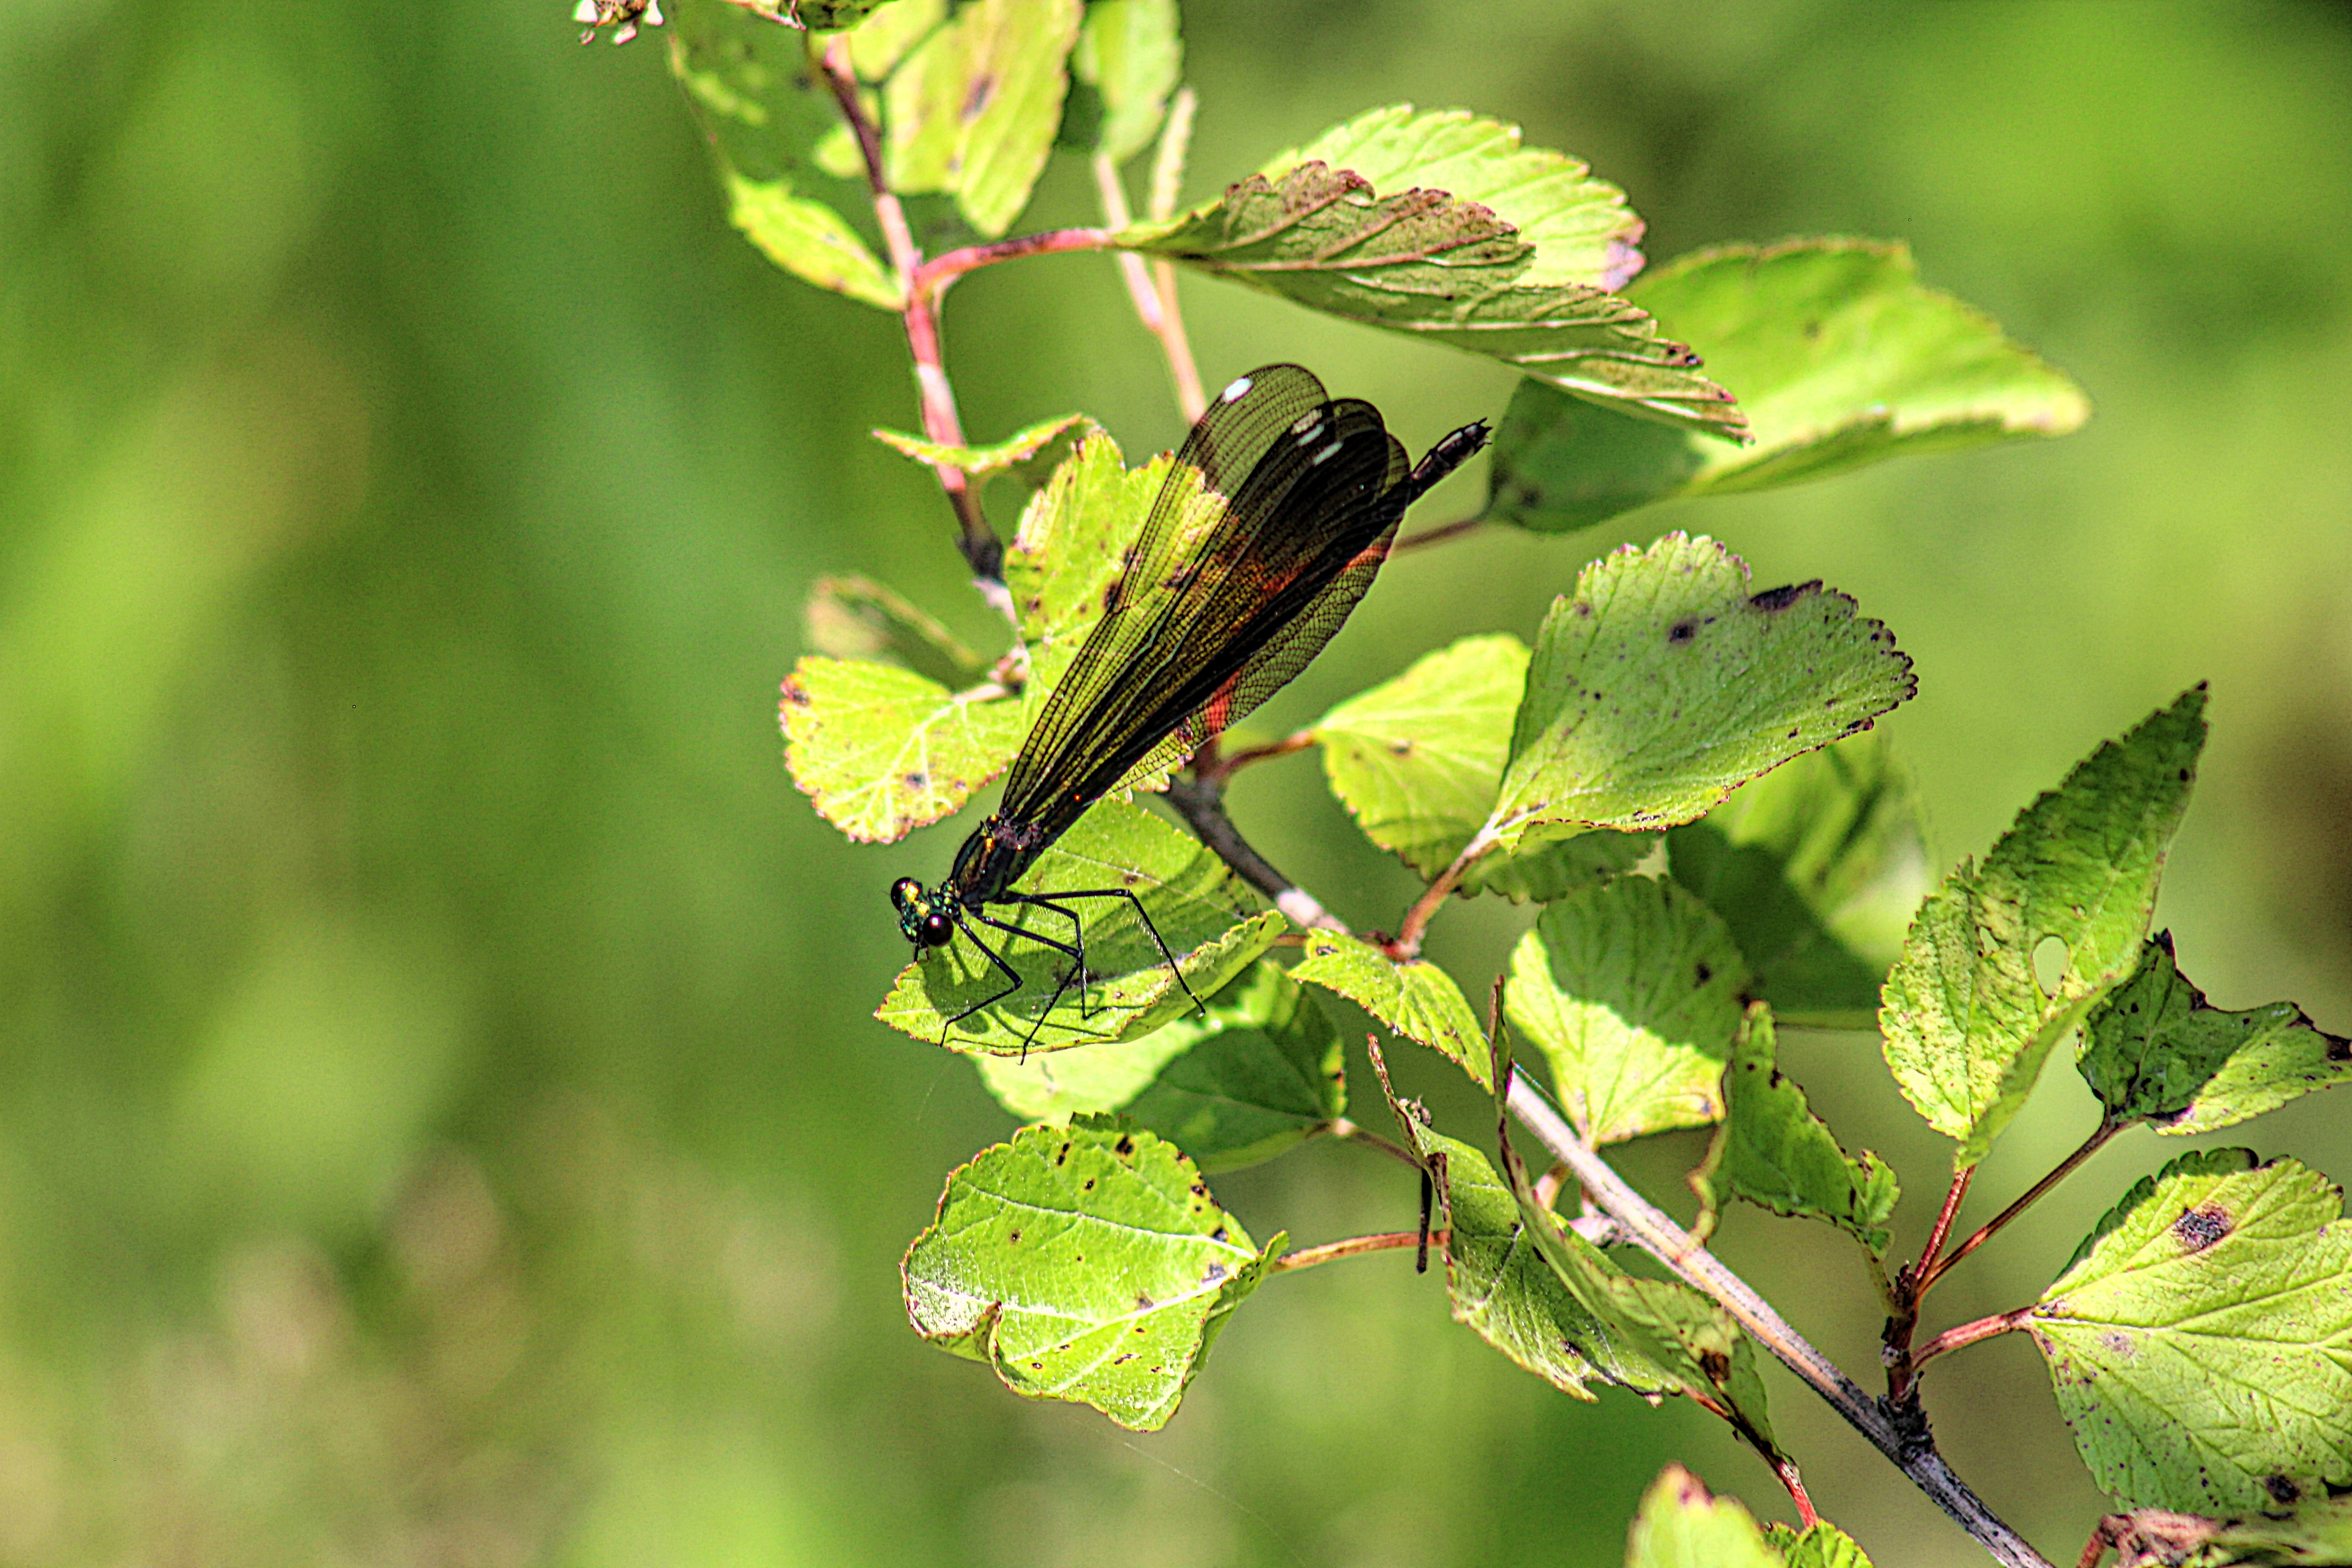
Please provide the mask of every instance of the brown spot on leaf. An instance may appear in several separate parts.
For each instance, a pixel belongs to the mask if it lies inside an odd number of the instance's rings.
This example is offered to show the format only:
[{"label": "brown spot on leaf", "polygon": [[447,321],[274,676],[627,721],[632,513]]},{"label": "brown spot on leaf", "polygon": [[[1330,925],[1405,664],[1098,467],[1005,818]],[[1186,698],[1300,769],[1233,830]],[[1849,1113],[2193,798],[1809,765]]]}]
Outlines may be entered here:
[{"label": "brown spot on leaf", "polygon": [[919,770],[909,772],[902,776],[902,781],[907,787],[913,790],[921,790],[927,787],[929,782],[929,775],[923,771]]},{"label": "brown spot on leaf", "polygon": [[1228,1239],[1228,1229],[1221,1225],[1210,1233],[1210,1240],[1222,1243]]},{"label": "brown spot on leaf", "polygon": [[1401,740],[1391,742],[1390,748],[1392,753],[1400,756],[1412,754],[1414,744],[1409,740]]},{"label": "brown spot on leaf", "polygon": [[1729,1359],[1723,1352],[1710,1349],[1701,1352],[1698,1361],[1701,1371],[1712,1383],[1719,1386],[1728,1380],[1731,1370]]},{"label": "brown spot on leaf", "polygon": [[1068,1154],[1072,1146],[1070,1142],[1065,1141],[1058,1148],[1055,1163],[1058,1166],[1066,1163]]},{"label": "brown spot on leaf", "polygon": [[1819,579],[1801,584],[1790,584],[1764,591],[1751,596],[1749,602],[1752,607],[1769,614],[1783,611],[1806,595],[1820,589],[1822,584]]},{"label": "brown spot on leaf", "polygon": [[2202,1251],[2226,1237],[2235,1226],[2233,1217],[2219,1205],[2210,1204],[2186,1212],[2169,1227],[2187,1251],[2192,1253]]},{"label": "brown spot on leaf", "polygon": [[1135,1306],[1138,1310],[1149,1310],[1157,1307],[1157,1301],[1147,1293],[1139,1291],[1135,1296]]},{"label": "brown spot on leaf", "polygon": [[2101,1345],[2114,1354],[2120,1357],[2131,1357],[2137,1353],[2137,1343],[2129,1334],[2118,1330],[2111,1330],[2099,1336]]},{"label": "brown spot on leaf", "polygon": [[992,97],[997,85],[997,79],[993,75],[981,74],[972,79],[961,112],[961,121],[967,125],[978,118]]},{"label": "brown spot on leaf", "polygon": [[787,677],[782,686],[782,702],[787,705],[804,709],[813,705],[813,699],[796,677]]},{"label": "brown spot on leaf", "polygon": [[1698,962],[1696,966],[1696,984],[1703,986],[1712,979],[1712,968],[1704,962]]},{"label": "brown spot on leaf", "polygon": [[1122,1159],[1130,1156],[1134,1153],[1136,1145],[1130,1136],[1123,1134],[1114,1147],[1115,1153]]},{"label": "brown spot on leaf", "polygon": [[1696,617],[1685,616],[1675,623],[1668,630],[1666,640],[1671,645],[1681,645],[1690,643],[1695,637],[1699,623]]},{"label": "brown spot on leaf", "polygon": [[1223,1264],[1212,1261],[1209,1265],[1202,1278],[1204,1283],[1218,1283],[1227,1277],[1228,1271]]},{"label": "brown spot on leaf", "polygon": [[2273,1474],[2263,1479],[2262,1485],[2268,1495],[2280,1506],[2290,1506],[2299,1501],[2303,1495],[2301,1487],[2285,1474]]},{"label": "brown spot on leaf", "polygon": [[1021,1233],[1017,1228],[1008,1231],[1007,1239],[1008,1244],[1017,1244],[1021,1238]]}]

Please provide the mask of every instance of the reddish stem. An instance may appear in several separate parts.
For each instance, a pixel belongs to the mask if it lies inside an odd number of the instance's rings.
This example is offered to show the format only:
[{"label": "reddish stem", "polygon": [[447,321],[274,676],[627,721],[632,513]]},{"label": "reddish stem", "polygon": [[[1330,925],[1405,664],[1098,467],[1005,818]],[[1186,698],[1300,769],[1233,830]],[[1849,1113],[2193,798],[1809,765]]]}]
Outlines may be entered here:
[{"label": "reddish stem", "polygon": [[[1415,1230],[1355,1237],[1288,1253],[1273,1262],[1270,1271],[1277,1272],[1309,1268],[1341,1258],[1377,1251],[1417,1248],[1422,1243],[1422,1232]],[[1446,1230],[1431,1231],[1431,1238],[1442,1245],[1450,1238]]]},{"label": "reddish stem", "polygon": [[1794,1461],[1784,1458],[1777,1458],[1771,1461],[1774,1471],[1790,1495],[1798,1511],[1801,1528],[1809,1529],[1821,1522],[1802,1482],[1798,1468]]},{"label": "reddish stem", "polygon": [[1910,1358],[1910,1370],[1915,1377],[1927,1362],[1948,1352],[1979,1341],[2014,1331],[2023,1325],[2033,1309],[2029,1307],[1984,1318],[1944,1331],[1914,1352]]},{"label": "reddish stem", "polygon": [[1458,856],[1411,907],[1396,937],[1382,946],[1391,960],[1401,963],[1417,958],[1427,925],[1472,865],[1494,847],[1495,841],[1481,835],[1474,837]]},{"label": "reddish stem", "polygon": [[1110,233],[1108,229],[1079,227],[1044,232],[951,250],[919,266],[912,288],[928,295],[934,301],[955,279],[989,265],[1026,257],[1109,248]]},{"label": "reddish stem", "polygon": [[1196,753],[1193,773],[1203,783],[1219,785],[1241,768],[1304,750],[1315,743],[1313,731],[1302,730],[1274,742],[1233,752],[1206,755]]},{"label": "reddish stem", "polygon": [[2018,1199],[1948,1253],[1924,1267],[1912,1291],[1915,1303],[1946,1272],[2036,1202],[2112,1139],[2121,1129],[2121,1123],[2104,1121],[2086,1141]]}]

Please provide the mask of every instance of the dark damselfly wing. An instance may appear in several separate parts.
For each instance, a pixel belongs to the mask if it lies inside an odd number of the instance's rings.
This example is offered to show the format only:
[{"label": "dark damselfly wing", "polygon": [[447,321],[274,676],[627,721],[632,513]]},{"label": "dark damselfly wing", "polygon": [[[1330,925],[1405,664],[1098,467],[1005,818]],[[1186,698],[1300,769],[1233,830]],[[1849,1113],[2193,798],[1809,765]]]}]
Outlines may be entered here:
[{"label": "dark damselfly wing", "polygon": [[1057,835],[1105,793],[1179,760],[1271,695],[1319,651],[1370,585],[1410,498],[1408,458],[1369,403],[1329,400],[1318,378],[1297,365],[1263,368],[1228,388],[1188,436],[1108,595],[1109,605],[1046,703],[1009,774],[1000,815]]}]

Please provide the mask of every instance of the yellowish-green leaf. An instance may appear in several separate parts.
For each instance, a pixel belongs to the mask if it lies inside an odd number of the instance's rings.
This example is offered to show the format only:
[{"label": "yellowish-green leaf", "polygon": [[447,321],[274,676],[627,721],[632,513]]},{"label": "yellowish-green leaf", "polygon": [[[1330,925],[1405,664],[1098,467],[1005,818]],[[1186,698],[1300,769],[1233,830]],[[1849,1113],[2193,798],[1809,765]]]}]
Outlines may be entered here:
[{"label": "yellowish-green leaf", "polygon": [[[2206,731],[2201,684],[2120,739],[2104,743],[2063,783],[2028,807],[1979,867],[1964,860],[1923,907],[1884,989],[1881,1024],[1885,1058],[1906,1096],[1933,1128],[1958,1142],[1956,1167],[1976,1164],[2026,1101],[2049,1052],[2106,992],[2137,966],[2170,840],[2183,813]],[[2044,992],[2035,973],[2035,950],[2051,938],[2065,946],[2066,963],[2053,991]]]},{"label": "yellowish-green leaf", "polygon": [[1629,546],[1584,569],[1574,595],[1556,600],[1539,635],[1496,804],[1482,833],[1507,849],[1594,826],[1632,830],[1672,826],[1696,818],[1746,782],[1796,756],[1862,730],[1914,692],[1910,664],[1881,624],[1858,616],[1853,600],[1814,583],[1750,594],[1747,565],[1715,541],[1670,533],[1645,551]]},{"label": "yellowish-green leaf", "polygon": [[780,710],[792,775],[820,815],[854,840],[886,843],[951,813],[1010,763],[1026,732],[1032,713],[1029,704],[995,692],[960,694],[908,668],[864,660],[803,657],[784,681]]},{"label": "yellowish-green leaf", "polygon": [[[1025,1055],[1139,1037],[1195,1010],[1192,997],[1209,998],[1247,968],[1286,927],[1212,851],[1155,814],[1130,801],[1110,798],[1093,807],[1014,884],[1020,893],[1050,893],[1122,889],[1133,891],[1184,978],[1181,985],[1151,935],[1123,899],[1089,900],[1095,909],[1081,910],[1088,981],[1082,992],[1065,952],[989,927],[980,929],[1024,980],[1020,989],[950,1024],[949,1020],[1004,990],[1007,982],[964,932],[945,947],[926,950],[902,972],[876,1016],[904,1032],[966,1054]],[[1070,921],[1034,905],[992,910],[1007,923],[1067,945],[1072,940]]]},{"label": "yellowish-green leaf", "polygon": [[1322,986],[1353,1001],[1399,1034],[1436,1049],[1483,1086],[1488,1082],[1488,1050],[1478,1022],[1451,976],[1425,960],[1392,961],[1366,941],[1347,934],[1312,929],[1306,933],[1305,959],[1291,971],[1296,979]]},{"label": "yellowish-green leaf", "polygon": [[2340,1189],[2292,1159],[2263,1165],[2245,1149],[2190,1152],[2135,1186],[2095,1228],[2065,1272],[2032,1309],[2025,1324],[2048,1363],[2060,1409],[2097,1485],[2127,1506],[2223,1515],[2284,1507],[2352,1484],[2352,1225],[2345,1224]]},{"label": "yellowish-green leaf", "polygon": [[1589,1142],[1601,1144],[1670,1129],[1709,1124],[1723,1116],[1722,1079],[1741,1020],[1739,995],[1748,973],[1720,920],[1693,895],[1670,881],[1629,876],[1549,904],[1513,952],[1505,994],[1509,1018],[1547,1055],[1563,1107]]},{"label": "yellowish-green leaf", "polygon": [[888,134],[887,163],[894,190],[949,194],[974,229],[990,238],[1002,235],[1023,209],[1052,149],[1067,86],[1066,62],[1076,41],[1083,8],[1079,0],[973,0],[928,36],[892,73],[884,89]]},{"label": "yellowish-green leaf", "polygon": [[1645,1494],[1629,1534],[1625,1568],[1781,1568],[1782,1558],[1769,1543],[1753,1516],[1735,1500],[1714,1498],[1698,1479],[1677,1465],[1669,1465]]},{"label": "yellowish-green leaf", "polygon": [[1155,1430],[1170,1419],[1224,1315],[1254,1290],[1286,1238],[1256,1249],[1238,1220],[1219,1207],[1191,1162],[1152,1133],[1107,1119],[1088,1119],[1066,1128],[1029,1127],[950,1174],[934,1222],[912,1243],[902,1268],[908,1316],[918,1332],[953,1353],[985,1363],[1017,1394],[1088,1404],[1130,1429]]},{"label": "yellowish-green leaf", "polygon": [[1115,163],[1125,163],[1150,144],[1159,132],[1170,96],[1182,77],[1182,47],[1176,0],[1090,0],[1070,64],[1074,79],[1059,133],[1060,143],[1108,157]]},{"label": "yellowish-green leaf", "polygon": [[1636,246],[1644,227],[1618,188],[1591,176],[1587,164],[1557,151],[1520,146],[1520,128],[1460,110],[1417,111],[1409,104],[1394,104],[1365,112],[1266,161],[1260,172],[1276,182],[1296,166],[1315,161],[1358,174],[1381,192],[1434,189],[1488,208],[1536,249],[1530,264],[1515,280],[1524,285],[1571,284],[1619,292],[1643,264]]},{"label": "yellowish-green leaf", "polygon": [[886,310],[900,309],[904,290],[836,209],[822,202],[793,195],[781,183],[758,184],[731,174],[727,177],[730,220],[769,259],[803,280]]},{"label": "yellowish-green leaf", "polygon": [[1631,420],[1603,405],[1570,398],[1535,380],[1521,385],[1497,434],[1487,516],[1549,532],[1580,529],[1633,508],[1676,496],[1767,488],[1826,476],[1901,455],[2068,433],[2087,418],[2088,402],[2071,380],[2003,336],[1996,324],[1959,300],[1921,284],[1906,247],[1851,239],[1800,239],[1767,247],[1729,246],[1684,258],[1639,280],[1627,297],[1704,355],[1710,374],[1738,395],[1754,444],[1738,448]]}]

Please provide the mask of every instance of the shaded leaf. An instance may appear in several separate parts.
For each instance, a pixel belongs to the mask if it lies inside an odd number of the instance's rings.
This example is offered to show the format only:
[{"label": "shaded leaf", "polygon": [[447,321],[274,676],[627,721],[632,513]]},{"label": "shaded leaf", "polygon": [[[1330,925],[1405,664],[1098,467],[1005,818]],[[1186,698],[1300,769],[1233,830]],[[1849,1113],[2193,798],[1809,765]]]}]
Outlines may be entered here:
[{"label": "shaded leaf", "polygon": [[856,27],[872,14],[889,5],[892,0],[771,0],[763,8],[772,16],[785,17],[811,31],[834,31]]},{"label": "shaded leaf", "polygon": [[1700,823],[1675,828],[1667,837],[1670,871],[1722,915],[1757,974],[1750,994],[1770,1000],[1781,1020],[1826,1026],[1869,1026],[1877,1005],[1879,989],[1927,884],[1924,834],[1908,777],[1877,731],[1794,760],[1736,791]]},{"label": "shaded leaf", "polygon": [[1028,1127],[950,1174],[934,1222],[913,1243],[901,1268],[908,1315],[918,1332],[958,1355],[987,1363],[1015,1394],[1087,1404],[1130,1429],[1154,1430],[1168,1421],[1206,1350],[1213,1321],[1253,1291],[1284,1242],[1279,1236],[1261,1253],[1237,1221],[1219,1208],[1191,1163],[1160,1138],[1108,1119],[1089,1119],[1066,1128]]},{"label": "shaded leaf", "polygon": [[791,774],[820,815],[855,840],[888,842],[954,811],[1009,763],[1026,731],[1031,709],[990,687],[963,695],[911,670],[864,660],[803,657],[784,681],[780,709]]},{"label": "shaded leaf", "polygon": [[2306,1502],[2284,1519],[2259,1514],[2228,1522],[2210,1537],[2201,1552],[2189,1559],[2186,1568],[2345,1568],[2352,1563],[2352,1496]]},{"label": "shaded leaf", "polygon": [[973,0],[928,36],[892,73],[884,89],[888,134],[887,163],[894,190],[949,194],[974,229],[987,237],[1001,237],[1024,205],[1052,149],[1068,82],[1065,64],[1077,38],[1082,12],[1079,0]]},{"label": "shaded leaf", "polygon": [[2150,1122],[2163,1134],[2198,1133],[2232,1125],[2315,1090],[2352,1080],[2352,1041],[2323,1032],[2293,1003],[2279,1002],[2237,1013],[2210,1007],[2203,993],[2179,973],[2168,931],[2147,940],[2133,976],[2107,995],[2084,1026],[2086,1045],[2076,1065],[2113,1121]]},{"label": "shaded leaf", "polygon": [[[946,947],[927,949],[902,971],[876,1016],[903,1032],[969,1054],[1027,1055],[1139,1037],[1193,1010],[1193,1004],[1169,969],[1150,934],[1123,900],[1105,900],[1084,918],[1088,983],[1083,1003],[1075,981],[1048,1016],[1045,1009],[1073,964],[1063,952],[985,927],[986,933],[1024,981],[1021,990],[949,1027],[947,1019],[1004,988],[1002,977],[963,934]],[[1035,893],[1125,888],[1135,892],[1195,995],[1211,996],[1247,967],[1286,926],[1282,915],[1258,909],[1258,899],[1212,851],[1139,805],[1114,798],[1100,803],[1039,858],[1014,889]],[[1070,922],[1037,907],[1015,906],[997,911],[1007,923],[1067,943]]]},{"label": "shaded leaf", "polygon": [[1724,1083],[1727,1111],[1706,1163],[1691,1180],[1707,1210],[1714,1211],[1725,1196],[1735,1195],[1786,1216],[1821,1218],[1852,1234],[1874,1255],[1883,1255],[1892,1237],[1886,1226],[1900,1194],[1893,1170],[1867,1150],[1858,1160],[1848,1158],[1825,1123],[1811,1112],[1802,1089],[1776,1069],[1777,1045],[1770,1009],[1759,1001],[1748,1007]]},{"label": "shaded leaf", "polygon": [[2072,432],[2088,417],[2088,402],[2072,381],[2002,335],[1997,324],[1953,297],[1922,286],[1906,246],[1841,238],[1719,247],[1680,258],[1629,289],[1628,297],[1702,353],[1714,378],[1738,394],[1754,444],[1738,448],[1638,425],[1601,405],[1577,401],[1535,381],[1518,388],[1497,436],[1487,516],[1549,532],[1580,529],[1628,510],[1675,496],[1767,488],[1828,476],[1899,455]]},{"label": "shaded leaf", "polygon": [[905,56],[947,17],[947,0],[892,0],[854,27],[848,40],[853,72],[863,81],[878,81],[886,78]]},{"label": "shaded leaf", "polygon": [[979,682],[989,665],[932,616],[886,585],[856,574],[826,574],[815,580],[803,608],[803,635],[808,645],[820,654],[841,659],[859,659],[876,656],[893,658],[918,675],[944,688],[963,688]]},{"label": "shaded leaf", "polygon": [[1563,1107],[1587,1141],[1597,1145],[1677,1127],[1706,1125],[1723,1115],[1721,1081],[1740,1022],[1739,994],[1748,977],[1745,964],[1719,919],[1693,895],[1669,881],[1629,876],[1549,904],[1513,952],[1505,999],[1509,1017],[1547,1056]]},{"label": "shaded leaf", "polygon": [[2095,1229],[2066,1270],[2033,1307],[2025,1323],[2048,1363],[2058,1403],[2096,1484],[2126,1504],[2220,1515],[2282,1508],[2352,1482],[2352,1226],[2342,1223],[2342,1193],[2328,1181],[2291,1159],[2259,1166],[2249,1150],[2213,1150],[2188,1153],[2135,1185]]},{"label": "shaded leaf", "polygon": [[[2030,805],[1979,867],[1963,860],[1923,906],[1884,989],[1881,1024],[1885,1058],[1906,1097],[1936,1131],[1958,1141],[1956,1168],[1978,1163],[2029,1096],[2049,1052],[2138,960],[2168,844],[2183,812],[2206,731],[2201,684],[2117,741],[2105,742],[2063,783]],[[2066,966],[2054,993],[2044,994],[2033,972],[2036,946],[2053,937],[2066,947]]]},{"label": "shaded leaf", "polygon": [[1070,66],[1073,81],[1059,132],[1059,142],[1124,163],[1144,149],[1159,132],[1170,96],[1181,79],[1183,55],[1176,0],[1089,0]]},{"label": "shaded leaf", "polygon": [[727,181],[730,221],[772,262],[807,282],[886,310],[898,310],[903,303],[903,289],[898,279],[872,252],[837,209],[823,202],[795,195],[781,182],[756,183],[730,174]]},{"label": "shaded leaf", "polygon": [[1645,551],[1628,546],[1583,570],[1573,596],[1556,599],[1539,635],[1496,804],[1482,833],[1506,849],[1584,827],[1649,828],[1688,822],[1721,801],[1740,784],[1798,755],[1864,729],[1914,692],[1910,664],[1881,624],[1857,616],[1853,600],[1814,583],[1749,595],[1748,566],[1715,541],[1670,533]]},{"label": "shaded leaf", "polygon": [[906,456],[929,466],[957,468],[976,478],[1029,464],[1074,426],[1083,426],[1087,434],[1098,429],[1086,415],[1070,414],[1029,426],[1002,442],[984,447],[940,445],[917,437],[879,427],[871,432],[875,437]]},{"label": "shaded leaf", "polygon": [[871,208],[860,165],[825,155],[826,145],[839,141],[845,129],[834,95],[814,65],[804,36],[718,0],[677,0],[671,37],[670,62],[709,137],[734,223],[770,259],[804,280],[884,309],[898,309],[903,286],[877,256],[877,235],[858,226]]},{"label": "shaded leaf", "polygon": [[1074,1114],[1114,1110],[1177,1145],[1204,1171],[1230,1169],[1266,1160],[1328,1126],[1345,1109],[1345,1084],[1339,1036],[1328,1016],[1279,968],[1262,960],[1210,1001],[1206,1016],[1187,1016],[1131,1042],[1069,1052],[1031,1054],[1028,1059],[983,1056],[977,1065],[992,1093],[1016,1115],[1064,1121]]},{"label": "shaded leaf", "polygon": [[1258,174],[1233,186],[1214,204],[1167,222],[1137,224],[1112,237],[1118,246],[1192,265],[1254,286],[1329,315],[1502,360],[1564,389],[1655,418],[1683,423],[1734,440],[1745,427],[1731,395],[1701,374],[1696,354],[1660,335],[1655,321],[1629,301],[1597,288],[1520,281],[1536,260],[1533,248],[1489,208],[1435,189],[1413,188],[1380,195],[1361,175],[1307,162],[1274,179]]},{"label": "shaded leaf", "polygon": [[1677,1384],[1617,1338],[1575,1298],[1527,1237],[1517,1199],[1482,1152],[1409,1120],[1421,1154],[1442,1174],[1437,1189],[1448,1236],[1444,1245],[1448,1292],[1454,1317],[1517,1364],[1575,1397],[1591,1400],[1585,1383],[1594,1378],[1643,1394],[1677,1391]]},{"label": "shaded leaf", "polygon": [[1349,998],[1397,1033],[1437,1050],[1484,1086],[1486,1082],[1487,1049],[1478,1022],[1452,978],[1433,964],[1419,958],[1401,963],[1388,958],[1370,943],[1351,935],[1317,929],[1305,933],[1305,959],[1291,970],[1293,976]]},{"label": "shaded leaf", "polygon": [[1421,186],[1486,206],[1536,250],[1516,281],[1523,285],[1570,284],[1619,291],[1643,264],[1636,245],[1644,228],[1617,187],[1591,177],[1587,165],[1559,152],[1520,146],[1520,128],[1459,110],[1417,111],[1408,103],[1370,110],[1265,162],[1260,172],[1273,182],[1308,162],[1355,173],[1378,191],[1395,192]]},{"label": "shaded leaf", "polygon": [[[1490,812],[1508,750],[1512,721],[1522,692],[1530,651],[1514,637],[1499,634],[1465,638],[1422,658],[1395,679],[1338,705],[1313,727],[1331,788],[1371,839],[1432,879],[1452,863]],[[1485,890],[1548,901],[1621,872],[1642,859],[1654,841],[1643,836],[1598,833],[1538,847],[1525,856],[1488,855],[1474,863],[1456,889],[1465,896]]]},{"label": "shaded leaf", "polygon": [[1737,1500],[1714,1498],[1697,1479],[1677,1465],[1669,1465],[1646,1492],[1629,1532],[1625,1568],[1780,1568],[1782,1558],[1769,1543],[1753,1516]]}]

